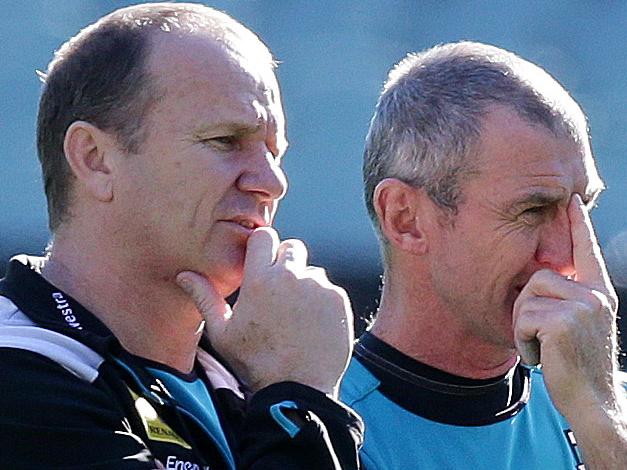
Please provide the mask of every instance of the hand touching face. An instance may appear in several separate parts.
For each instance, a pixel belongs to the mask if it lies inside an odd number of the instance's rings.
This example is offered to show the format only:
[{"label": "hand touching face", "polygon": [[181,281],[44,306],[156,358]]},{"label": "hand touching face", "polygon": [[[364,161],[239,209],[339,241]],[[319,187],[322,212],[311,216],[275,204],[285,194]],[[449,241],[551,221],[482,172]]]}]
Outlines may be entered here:
[{"label": "hand touching face", "polygon": [[613,385],[607,380],[616,366],[616,340],[615,321],[618,299],[609,278],[587,210],[579,195],[574,194],[568,207],[575,272],[574,278],[570,279],[551,270],[543,269],[533,274],[514,304],[514,334],[516,346],[524,362],[533,365],[542,363],[545,378],[550,394],[556,405],[565,415],[576,410],[573,404],[605,402],[613,392]]},{"label": "hand touching face", "polygon": [[280,243],[275,231],[268,227],[255,230],[248,240],[244,269],[244,276],[238,299],[232,310],[218,294],[206,278],[190,272],[181,273],[178,277],[179,283],[192,297],[207,323],[206,332],[213,346],[227,361],[240,378],[253,392],[273,383],[292,381],[305,384],[331,395],[336,395],[340,380],[347,366],[352,351],[353,331],[352,311],[345,291],[328,280],[324,269],[307,265],[307,249],[300,240],[286,240]]}]

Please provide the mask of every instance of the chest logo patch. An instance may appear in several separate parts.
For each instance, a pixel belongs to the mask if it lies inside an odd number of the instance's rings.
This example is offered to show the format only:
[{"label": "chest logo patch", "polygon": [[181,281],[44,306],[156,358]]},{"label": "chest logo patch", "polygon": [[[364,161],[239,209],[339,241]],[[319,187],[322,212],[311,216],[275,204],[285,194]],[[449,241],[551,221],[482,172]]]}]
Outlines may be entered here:
[{"label": "chest logo patch", "polygon": [[140,416],[147,434],[148,438],[154,441],[166,442],[182,446],[184,448],[191,449],[191,446],[177,434],[174,430],[161,420],[153,406],[144,398],[132,393],[135,400],[135,408]]}]

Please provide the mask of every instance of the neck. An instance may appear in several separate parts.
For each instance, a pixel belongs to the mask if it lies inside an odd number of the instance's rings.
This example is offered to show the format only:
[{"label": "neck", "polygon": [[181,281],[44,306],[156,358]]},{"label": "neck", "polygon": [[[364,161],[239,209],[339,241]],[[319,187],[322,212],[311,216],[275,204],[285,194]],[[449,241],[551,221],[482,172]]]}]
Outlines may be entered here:
[{"label": "neck", "polygon": [[457,317],[436,299],[416,293],[431,292],[429,288],[408,283],[406,278],[402,282],[390,280],[385,282],[376,321],[371,331],[377,337],[408,356],[425,364],[451,374],[474,379],[487,379],[504,374],[516,364],[517,360],[515,349],[492,343],[474,334],[462,325]]},{"label": "neck", "polygon": [[193,303],[177,286],[174,279],[175,273],[168,274],[156,273],[141,264],[141,260],[125,258],[119,259],[107,254],[107,250],[90,250],[88,244],[82,243],[85,250],[77,249],[78,245],[59,237],[55,241],[48,259],[42,269],[42,274],[45,279],[76,299],[96,316],[110,329],[126,350],[134,354],[169,366],[186,373],[192,370],[198,345],[202,332],[203,321]]}]

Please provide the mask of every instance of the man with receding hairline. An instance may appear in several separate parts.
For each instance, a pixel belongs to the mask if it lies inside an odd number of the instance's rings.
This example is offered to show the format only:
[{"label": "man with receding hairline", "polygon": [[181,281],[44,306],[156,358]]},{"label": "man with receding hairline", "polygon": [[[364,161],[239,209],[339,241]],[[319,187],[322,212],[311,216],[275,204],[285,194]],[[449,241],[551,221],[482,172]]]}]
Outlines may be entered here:
[{"label": "man with receding hairline", "polygon": [[354,358],[342,386],[342,398],[362,415],[367,428],[361,458],[366,469],[454,468],[483,469],[582,469],[627,469],[627,421],[623,378],[618,371],[616,337],[616,294],[609,279],[588,214],[604,186],[594,163],[585,115],[560,84],[540,68],[507,51],[480,43],[463,42],[439,46],[408,57],[391,70],[370,126],[364,156],[365,201],[380,241],[385,267],[383,291],[376,323],[356,344]]},{"label": "man with receding hairline", "polygon": [[[271,53],[256,35],[225,14],[201,5],[178,3],[142,4],[113,12],[85,29],[59,49],[45,74],[38,118],[38,144],[53,240],[45,258],[14,257],[0,286],[0,468],[55,468],[324,469],[357,468],[362,426],[358,416],[336,400],[340,381],[352,351],[352,314],[345,291],[330,283],[323,269],[307,266],[307,249],[298,239],[280,242],[270,223],[288,185],[280,163],[287,147],[282,106]],[[238,288],[241,294],[232,309],[224,299]]]}]

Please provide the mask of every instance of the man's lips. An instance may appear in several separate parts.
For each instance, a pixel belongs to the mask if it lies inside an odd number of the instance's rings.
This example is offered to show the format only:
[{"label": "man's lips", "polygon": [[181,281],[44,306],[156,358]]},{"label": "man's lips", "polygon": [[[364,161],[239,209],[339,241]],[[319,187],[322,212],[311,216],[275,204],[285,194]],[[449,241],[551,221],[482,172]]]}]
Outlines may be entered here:
[{"label": "man's lips", "polygon": [[235,217],[221,220],[221,221],[238,225],[250,231],[252,231],[260,227],[264,227],[270,225],[263,218],[255,216],[237,216]]}]

